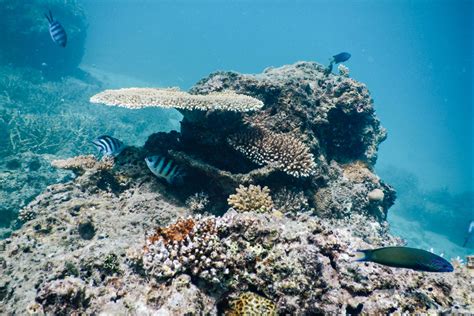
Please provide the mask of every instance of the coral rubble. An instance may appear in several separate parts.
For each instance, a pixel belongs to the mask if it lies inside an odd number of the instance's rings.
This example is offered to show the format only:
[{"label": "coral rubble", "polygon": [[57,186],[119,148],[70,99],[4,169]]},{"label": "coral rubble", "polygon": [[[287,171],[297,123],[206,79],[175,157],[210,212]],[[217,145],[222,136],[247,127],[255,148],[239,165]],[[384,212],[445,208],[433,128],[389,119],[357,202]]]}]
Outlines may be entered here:
[{"label": "coral rubble", "polygon": [[[211,96],[216,92],[231,90],[264,101],[264,108],[246,113],[206,108],[183,111],[182,132],[158,133],[151,136],[143,148],[128,147],[112,163],[85,156],[54,163],[75,171],[76,177],[65,183],[52,185],[21,211],[23,226],[0,244],[0,314],[89,314],[120,315],[125,314],[204,315],[272,315],[434,313],[465,313],[473,311],[472,270],[457,261],[454,273],[436,274],[388,267],[368,262],[354,262],[355,250],[403,244],[401,240],[389,234],[385,215],[395,199],[395,191],[373,173],[378,146],[386,135],[375,114],[369,92],[363,84],[344,76],[324,75],[324,67],[315,63],[301,62],[293,65],[267,69],[261,74],[249,75],[227,72],[216,73],[201,81],[186,96],[202,95]],[[186,167],[187,174],[182,187],[173,187],[156,180],[147,170],[144,159],[148,154],[166,154]],[[251,134],[265,133],[259,138],[247,138],[240,132]]]}]

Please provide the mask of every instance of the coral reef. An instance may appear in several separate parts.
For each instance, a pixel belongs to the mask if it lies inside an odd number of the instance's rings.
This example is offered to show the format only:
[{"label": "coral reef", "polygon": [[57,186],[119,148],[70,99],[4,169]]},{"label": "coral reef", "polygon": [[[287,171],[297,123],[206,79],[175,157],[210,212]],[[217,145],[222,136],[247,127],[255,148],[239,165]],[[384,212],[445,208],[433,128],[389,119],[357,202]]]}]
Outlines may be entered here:
[{"label": "coral reef", "polygon": [[[456,260],[454,273],[439,274],[392,268],[368,262],[355,262],[355,250],[398,245],[404,242],[388,233],[387,211],[395,199],[395,191],[373,173],[377,147],[386,135],[374,113],[372,101],[364,85],[346,77],[334,75],[324,76],[324,66],[314,63],[301,62],[293,65],[268,69],[263,74],[251,75],[221,72],[200,81],[191,91],[192,96],[230,90],[259,99],[265,104],[262,109],[249,112],[184,110],[181,133],[157,133],[151,136],[143,148],[129,147],[116,157],[112,167],[89,156],[55,163],[75,170],[76,176],[67,182],[50,186],[21,211],[24,225],[9,238],[0,242],[0,314],[51,313],[122,315],[172,314],[177,315],[260,314],[307,315],[320,314],[467,313],[473,311],[472,270]],[[228,141],[241,131],[256,133],[263,132],[278,139],[266,152],[275,153],[283,141],[296,145],[306,158],[311,157],[311,175],[297,177],[269,165],[260,167],[235,151]],[[187,168],[183,187],[173,187],[159,181],[148,172],[144,158],[150,154],[166,154]],[[194,208],[213,215],[192,214]],[[298,159],[292,154],[288,165]],[[250,139],[243,145],[253,144]]]},{"label": "coral reef", "polygon": [[100,103],[111,106],[119,106],[131,109],[140,109],[146,107],[174,108],[188,110],[199,110],[203,111],[214,110],[220,110],[240,112],[246,112],[260,109],[263,105],[261,101],[257,99],[230,91],[205,95],[193,95],[175,88],[164,89],[154,88],[125,88],[116,90],[106,90],[91,97],[89,102],[96,103]]},{"label": "coral reef", "polygon": [[248,188],[241,185],[236,189],[236,193],[229,196],[228,200],[228,204],[234,209],[241,212],[255,211],[264,213],[273,210],[273,203],[272,199],[270,195],[270,189],[267,187],[263,187],[263,188],[258,185],[250,185]]}]

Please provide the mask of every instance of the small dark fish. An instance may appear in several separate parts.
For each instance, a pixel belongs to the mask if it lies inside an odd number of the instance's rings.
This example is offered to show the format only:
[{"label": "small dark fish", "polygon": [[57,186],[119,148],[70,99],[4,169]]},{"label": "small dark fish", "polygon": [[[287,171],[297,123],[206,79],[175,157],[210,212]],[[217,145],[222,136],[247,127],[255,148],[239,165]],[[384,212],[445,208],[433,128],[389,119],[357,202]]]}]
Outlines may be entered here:
[{"label": "small dark fish", "polygon": [[113,137],[107,135],[103,135],[101,136],[100,136],[92,142],[96,147],[99,151],[105,155],[112,156],[116,156],[120,154],[126,146],[119,140]]},{"label": "small dark fish", "polygon": [[57,44],[62,47],[66,47],[67,41],[67,36],[66,32],[64,28],[58,21],[54,19],[52,14],[50,10],[48,14],[44,14],[47,19],[49,23],[49,30],[52,40]]},{"label": "small dark fish", "polygon": [[471,220],[467,233],[467,235],[464,241],[463,246],[464,247],[466,246],[470,239],[474,234],[474,220]]},{"label": "small dark fish", "polygon": [[343,52],[333,56],[328,66],[325,71],[325,75],[327,75],[331,73],[333,68],[333,65],[336,64],[349,60],[351,56],[351,54],[347,52]]},{"label": "small dark fish", "polygon": [[405,247],[385,247],[383,248],[368,250],[359,250],[356,254],[357,258],[356,261],[369,261],[392,267],[405,268],[421,271],[432,272],[451,272],[454,270],[452,265],[448,261],[441,257],[430,252],[420,249]]},{"label": "small dark fish", "polygon": [[333,62],[336,64],[343,62],[344,62],[350,59],[351,55],[351,54],[347,52],[343,52],[333,56]]},{"label": "small dark fish", "polygon": [[167,183],[172,184],[180,184],[184,175],[183,169],[171,159],[169,159],[164,156],[156,155],[158,156],[151,156],[145,158],[146,163],[151,172],[159,178],[166,180]]}]

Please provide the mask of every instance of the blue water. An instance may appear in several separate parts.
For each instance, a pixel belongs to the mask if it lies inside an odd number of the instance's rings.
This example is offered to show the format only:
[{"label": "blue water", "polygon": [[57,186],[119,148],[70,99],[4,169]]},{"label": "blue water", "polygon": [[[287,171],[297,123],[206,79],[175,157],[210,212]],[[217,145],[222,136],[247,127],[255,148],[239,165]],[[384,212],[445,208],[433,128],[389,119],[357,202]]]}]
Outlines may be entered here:
[{"label": "blue water", "polygon": [[233,70],[245,73],[258,73],[268,66],[279,66],[306,59],[326,64],[331,56],[342,51],[349,51],[353,57],[346,63],[353,78],[367,84],[374,98],[377,115],[388,130],[388,138],[380,147],[377,170],[381,177],[398,190],[398,202],[388,213],[394,232],[406,238],[412,246],[430,247],[452,256],[463,255],[473,251],[473,241],[465,248],[460,247],[473,212],[474,176],[473,161],[473,1],[384,1],[380,0],[350,1],[183,1],[82,0],[88,23],[83,69],[91,69],[109,78],[109,86],[177,86],[186,89],[211,72],[219,70]]}]

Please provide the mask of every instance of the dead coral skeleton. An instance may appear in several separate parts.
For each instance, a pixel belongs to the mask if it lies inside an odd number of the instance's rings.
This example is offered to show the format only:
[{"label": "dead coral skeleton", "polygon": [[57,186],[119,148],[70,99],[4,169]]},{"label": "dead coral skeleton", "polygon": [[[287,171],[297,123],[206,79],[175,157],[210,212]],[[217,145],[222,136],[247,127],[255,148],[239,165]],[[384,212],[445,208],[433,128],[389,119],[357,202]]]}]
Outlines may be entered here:
[{"label": "dead coral skeleton", "polygon": [[206,95],[193,95],[175,88],[159,89],[161,88],[125,88],[116,90],[106,90],[89,98],[91,103],[100,103],[111,106],[116,106],[125,107],[131,109],[139,109],[147,107],[175,108],[189,110],[199,110],[203,111],[212,110],[220,110],[242,112],[257,110],[263,107],[263,102],[255,98],[245,95],[236,93],[232,91],[216,92],[210,93]]},{"label": "dead coral skeleton", "polygon": [[254,211],[262,213],[267,212],[273,210],[273,203],[272,199],[270,195],[270,189],[266,186],[262,188],[258,185],[250,185],[248,188],[241,185],[236,189],[236,193],[229,196],[228,202],[231,207],[237,211],[241,212],[245,212]]},{"label": "dead coral skeleton", "polygon": [[228,142],[234,149],[238,151],[258,165],[268,165],[276,169],[295,177],[307,177],[314,174],[316,166],[313,155],[308,147],[302,142],[289,134],[279,134],[264,128],[251,128],[241,132],[237,133],[228,137]]}]

